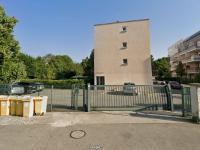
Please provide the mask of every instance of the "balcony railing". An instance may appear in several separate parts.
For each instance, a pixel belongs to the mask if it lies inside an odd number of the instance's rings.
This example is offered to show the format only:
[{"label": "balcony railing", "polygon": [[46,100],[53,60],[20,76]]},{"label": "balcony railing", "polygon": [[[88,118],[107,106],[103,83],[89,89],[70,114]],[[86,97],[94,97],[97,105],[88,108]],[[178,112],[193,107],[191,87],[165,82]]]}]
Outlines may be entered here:
[{"label": "balcony railing", "polygon": [[195,45],[193,46],[192,46],[185,48],[178,53],[176,54],[181,55],[182,55],[188,52],[190,52],[194,50],[200,50],[200,47],[196,45]]},{"label": "balcony railing", "polygon": [[186,58],[182,59],[182,63],[196,62],[200,62],[200,56],[196,55],[192,55],[194,56],[184,57]]},{"label": "balcony railing", "polygon": [[192,73],[190,74],[195,73],[200,73],[200,68],[190,68],[189,70],[188,68],[186,72],[188,73]]},{"label": "balcony railing", "polygon": [[191,60],[194,61],[200,61],[200,56],[191,56]]}]

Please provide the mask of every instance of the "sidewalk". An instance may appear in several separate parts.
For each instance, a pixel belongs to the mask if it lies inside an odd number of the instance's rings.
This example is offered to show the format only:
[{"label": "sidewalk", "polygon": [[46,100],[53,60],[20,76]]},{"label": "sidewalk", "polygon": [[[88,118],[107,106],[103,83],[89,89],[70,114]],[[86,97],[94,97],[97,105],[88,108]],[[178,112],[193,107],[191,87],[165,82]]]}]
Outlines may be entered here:
[{"label": "sidewalk", "polygon": [[18,117],[12,116],[8,116],[0,117],[0,125],[41,125],[41,124],[45,125],[49,125],[53,127],[65,127],[74,125],[97,124],[111,124],[130,123],[163,123],[161,124],[170,123],[179,123],[177,124],[189,122],[187,121],[189,120],[184,120],[183,118],[175,116],[167,116],[165,113],[164,115],[152,114],[153,115],[142,113],[136,113],[128,111],[119,111],[121,112],[115,111],[106,111],[102,112],[54,112],[45,114],[45,116],[35,116],[29,119],[27,118]]}]

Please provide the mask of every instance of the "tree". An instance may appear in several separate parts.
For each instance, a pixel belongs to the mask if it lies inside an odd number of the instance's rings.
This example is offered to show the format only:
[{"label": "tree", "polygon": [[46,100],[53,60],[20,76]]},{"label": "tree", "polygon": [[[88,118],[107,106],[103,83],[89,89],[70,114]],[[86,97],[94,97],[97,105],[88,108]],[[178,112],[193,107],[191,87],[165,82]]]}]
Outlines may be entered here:
[{"label": "tree", "polygon": [[176,68],[176,73],[178,77],[182,78],[183,76],[184,74],[185,76],[185,70],[183,65],[182,62],[179,62]]},{"label": "tree", "polygon": [[10,61],[5,61],[4,66],[3,64],[2,69],[3,71],[1,73],[1,81],[4,83],[10,83],[10,82],[22,79],[24,79],[26,75],[25,66],[22,62],[18,62],[18,63]]},{"label": "tree", "polygon": [[27,74],[27,77],[32,79],[35,78],[36,78],[36,59],[33,57],[29,55],[21,53],[19,57],[20,60],[24,63]]},{"label": "tree", "polygon": [[74,71],[76,74],[76,76],[82,76],[84,72],[82,65],[79,63],[75,63],[74,66]]},{"label": "tree", "polygon": [[[32,65],[35,67],[27,67],[29,68],[33,68],[34,71],[35,69],[35,77],[41,79],[58,79],[56,80],[63,79],[68,79],[74,76],[82,75],[83,73],[83,69],[81,65],[77,63],[74,63],[72,59],[69,56],[65,55],[55,55],[49,54],[43,57],[37,57],[35,60],[35,65]],[[27,62],[26,64],[30,66],[29,62],[28,64]]]},{"label": "tree", "polygon": [[153,56],[152,57],[152,74],[158,78],[160,79],[165,78],[167,78],[171,76],[170,70],[170,66],[169,59],[168,57],[163,57],[158,59],[154,61]]},{"label": "tree", "polygon": [[51,67],[46,59],[47,59],[45,55],[45,57],[40,57],[40,56],[36,58],[35,66],[36,74],[35,73],[36,78],[41,79],[55,79],[56,73],[52,67]]},{"label": "tree", "polygon": [[2,6],[0,6],[0,80],[1,82],[8,83],[12,81],[12,80],[16,80],[21,79],[26,77],[26,73],[24,64],[19,60],[20,49],[18,41],[15,40],[13,33],[14,28],[17,22],[17,20],[13,17],[11,17],[7,16]]},{"label": "tree", "polygon": [[153,55],[151,55],[151,60],[152,74],[154,76],[158,75],[157,74],[156,66]]},{"label": "tree", "polygon": [[89,84],[94,84],[94,51],[93,49],[89,57],[90,58],[86,57],[86,58],[82,60],[81,64],[83,68],[84,72],[83,75],[86,76],[87,76],[87,82],[91,83]]},{"label": "tree", "polygon": [[50,56],[46,56],[45,59],[46,63],[49,64],[50,68],[52,68],[52,69],[55,73],[55,78],[58,79],[65,79],[70,78],[76,75],[77,75],[76,68],[75,69],[75,64],[71,58],[69,56],[65,55],[59,55],[53,56],[55,55],[48,55]]}]

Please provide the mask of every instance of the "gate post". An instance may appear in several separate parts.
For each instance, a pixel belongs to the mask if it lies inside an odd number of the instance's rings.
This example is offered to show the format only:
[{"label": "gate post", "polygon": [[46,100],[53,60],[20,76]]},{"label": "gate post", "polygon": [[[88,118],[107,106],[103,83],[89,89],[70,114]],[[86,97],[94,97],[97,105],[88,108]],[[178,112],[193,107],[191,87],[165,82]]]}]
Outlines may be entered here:
[{"label": "gate post", "polygon": [[173,111],[173,105],[172,98],[173,100],[172,95],[171,86],[168,84],[167,83],[166,88],[167,102],[167,110],[169,110]]},{"label": "gate post", "polygon": [[91,111],[90,110],[90,83],[88,83],[87,88],[87,112]]},{"label": "gate post", "polygon": [[53,84],[51,87],[51,106],[50,110],[52,113],[53,108],[52,104],[53,106]]},{"label": "gate post", "polygon": [[75,92],[74,97],[75,97],[74,102],[75,105],[74,106],[75,110],[78,110],[78,98],[79,92],[79,88],[76,84],[75,88]]},{"label": "gate post", "polygon": [[192,113],[192,117],[193,121],[197,122],[198,124],[200,120],[200,85],[196,84],[191,84],[191,101]]},{"label": "gate post", "polygon": [[185,91],[184,86],[181,90],[182,100],[182,116],[185,117],[186,116],[185,107]]},{"label": "gate post", "polygon": [[83,100],[83,106],[82,106],[84,111],[85,111],[85,107],[86,103],[85,98],[86,100],[86,94],[85,91],[86,91],[85,87],[86,89],[85,85],[82,86],[83,90],[83,98],[82,96]]}]

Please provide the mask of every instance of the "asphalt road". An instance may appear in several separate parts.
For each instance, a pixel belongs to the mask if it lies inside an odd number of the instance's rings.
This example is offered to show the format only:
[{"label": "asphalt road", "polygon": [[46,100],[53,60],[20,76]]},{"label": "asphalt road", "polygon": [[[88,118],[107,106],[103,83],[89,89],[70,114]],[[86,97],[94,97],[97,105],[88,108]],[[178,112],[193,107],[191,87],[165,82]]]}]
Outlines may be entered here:
[{"label": "asphalt road", "polygon": [[[5,150],[199,150],[200,144],[199,140],[200,138],[200,126],[192,124],[97,124],[93,125],[79,125],[64,127],[53,127],[46,125],[39,125],[5,126],[0,126],[0,149]],[[82,130],[86,132],[86,134],[83,138],[79,139],[74,139],[70,137],[70,133],[74,130]]]}]

